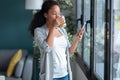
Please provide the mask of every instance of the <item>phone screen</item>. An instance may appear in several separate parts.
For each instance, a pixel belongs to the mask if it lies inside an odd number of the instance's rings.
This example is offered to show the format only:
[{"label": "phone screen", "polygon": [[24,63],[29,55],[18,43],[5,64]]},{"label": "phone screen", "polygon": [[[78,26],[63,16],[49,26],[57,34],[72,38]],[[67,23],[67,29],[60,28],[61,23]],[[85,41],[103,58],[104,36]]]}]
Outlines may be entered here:
[{"label": "phone screen", "polygon": [[86,23],[85,21],[82,28],[85,28],[86,24]]}]

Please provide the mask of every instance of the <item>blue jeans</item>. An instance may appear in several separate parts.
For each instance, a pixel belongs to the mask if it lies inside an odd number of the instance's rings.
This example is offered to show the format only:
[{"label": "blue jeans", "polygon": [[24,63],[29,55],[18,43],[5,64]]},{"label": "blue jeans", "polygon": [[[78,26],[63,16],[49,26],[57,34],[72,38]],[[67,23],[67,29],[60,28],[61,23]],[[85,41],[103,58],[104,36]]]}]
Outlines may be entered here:
[{"label": "blue jeans", "polygon": [[69,80],[69,75],[64,76],[66,77],[57,78],[53,78],[53,80]]}]

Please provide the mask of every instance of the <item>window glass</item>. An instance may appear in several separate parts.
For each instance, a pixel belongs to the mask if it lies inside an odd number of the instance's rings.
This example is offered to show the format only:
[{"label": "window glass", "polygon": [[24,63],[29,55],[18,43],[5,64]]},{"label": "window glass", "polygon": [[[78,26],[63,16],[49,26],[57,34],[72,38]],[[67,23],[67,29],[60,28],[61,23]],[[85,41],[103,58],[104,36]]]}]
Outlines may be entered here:
[{"label": "window glass", "polygon": [[[117,3],[119,2],[113,2],[115,3],[114,6],[115,4],[114,9],[115,7],[114,12],[114,28],[112,36],[113,46],[113,50],[112,54],[113,52],[112,57],[112,63],[113,67],[112,65],[112,70],[113,74],[112,72],[113,79],[111,80],[120,80],[120,6],[117,6]],[[116,1],[118,0],[114,0]]]},{"label": "window glass", "polygon": [[94,64],[95,69],[94,70],[96,74],[97,75],[103,80],[104,78],[104,53],[105,49],[104,51],[105,45],[105,0],[96,0],[96,8],[95,6],[96,13],[95,11],[96,24],[95,22],[96,26],[94,28],[94,53],[95,57],[94,55],[95,63],[94,61],[95,66]]},{"label": "window glass", "polygon": [[[77,0],[77,19],[80,19],[81,18],[82,12],[82,0]],[[77,50],[78,54],[80,54],[81,56],[82,52],[82,44],[83,43],[79,42]],[[81,21],[79,20],[77,23],[77,29],[78,31],[81,27]]]},{"label": "window glass", "polygon": [[[88,22],[87,25],[85,27],[84,40],[84,48],[83,55],[85,63],[89,66],[90,66],[90,25]],[[85,0],[84,11],[85,15],[84,13],[84,20],[86,21],[90,20],[90,0]]]}]

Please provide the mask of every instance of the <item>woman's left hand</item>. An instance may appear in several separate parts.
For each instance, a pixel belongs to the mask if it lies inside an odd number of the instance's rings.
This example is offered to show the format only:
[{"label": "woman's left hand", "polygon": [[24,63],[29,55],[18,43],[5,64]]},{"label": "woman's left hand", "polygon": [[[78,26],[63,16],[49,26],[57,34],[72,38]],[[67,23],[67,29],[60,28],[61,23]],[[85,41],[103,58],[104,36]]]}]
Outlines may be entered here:
[{"label": "woman's left hand", "polygon": [[84,31],[85,31],[84,27],[82,27],[76,34],[76,40],[78,41],[82,39]]},{"label": "woman's left hand", "polygon": [[80,39],[81,40],[82,39],[84,31],[85,31],[84,26],[76,33],[76,34],[75,38],[73,42],[73,43],[69,49],[70,53],[74,53],[76,49],[77,45]]}]

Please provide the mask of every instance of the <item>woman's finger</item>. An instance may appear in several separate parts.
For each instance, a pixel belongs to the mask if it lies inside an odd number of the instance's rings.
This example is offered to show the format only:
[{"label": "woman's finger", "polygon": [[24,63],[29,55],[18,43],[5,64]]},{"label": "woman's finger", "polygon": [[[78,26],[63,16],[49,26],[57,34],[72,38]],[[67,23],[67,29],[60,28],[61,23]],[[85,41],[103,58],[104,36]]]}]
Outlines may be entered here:
[{"label": "woman's finger", "polygon": [[60,16],[59,17],[58,16],[56,20],[59,26],[60,25],[61,25],[65,23],[63,18]]}]

